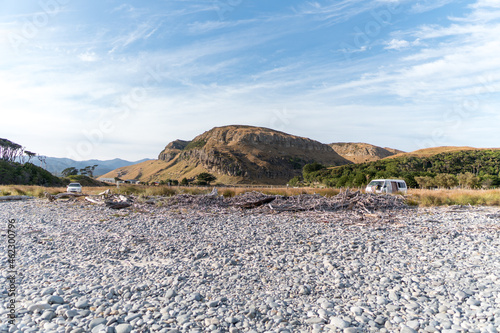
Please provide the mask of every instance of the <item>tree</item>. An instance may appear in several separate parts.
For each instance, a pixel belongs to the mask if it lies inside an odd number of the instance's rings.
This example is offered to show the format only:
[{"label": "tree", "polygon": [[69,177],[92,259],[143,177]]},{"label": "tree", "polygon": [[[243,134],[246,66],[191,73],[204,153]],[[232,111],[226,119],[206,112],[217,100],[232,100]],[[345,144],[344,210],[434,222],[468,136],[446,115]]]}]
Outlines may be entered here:
[{"label": "tree", "polygon": [[424,189],[429,188],[435,186],[433,177],[428,176],[422,176],[418,177],[415,177],[415,180],[419,186],[420,187]]},{"label": "tree", "polygon": [[189,182],[187,178],[186,177],[182,178],[182,179],[180,183],[180,185],[185,186],[189,185]]},{"label": "tree", "polygon": [[205,172],[202,173],[201,173],[197,176],[198,184],[201,185],[210,185],[211,182],[216,180],[217,178],[213,175],[209,173]]},{"label": "tree", "polygon": [[27,151],[23,152],[27,155],[28,159],[27,163],[29,163],[30,162],[32,158],[36,156],[36,153],[34,153],[30,151],[25,150]]},{"label": "tree", "polygon": [[475,176],[472,172],[466,172],[468,173],[463,173],[458,175],[458,181],[461,186],[464,187],[472,189],[477,187],[479,183],[479,177]]},{"label": "tree", "polygon": [[67,177],[73,175],[77,175],[79,170],[74,167],[70,167],[65,169],[60,173],[65,177]]},{"label": "tree", "polygon": [[303,167],[302,172],[303,179],[309,182],[312,181],[312,177],[313,178],[311,174],[321,170],[325,169],[325,166],[316,162],[312,162],[314,163],[307,164]]},{"label": "tree", "polygon": [[315,162],[308,164],[306,164],[303,168],[303,173],[310,173],[315,171],[319,171],[320,170],[325,169],[325,166],[319,163]]},{"label": "tree", "polygon": [[454,187],[458,184],[458,180],[457,179],[454,175],[441,173],[441,174],[436,175],[435,179],[434,180],[435,185],[436,185],[443,188],[450,188]]},{"label": "tree", "polygon": [[92,178],[93,178],[93,173],[95,169],[98,165],[94,165],[92,166],[87,166],[82,169],[79,170],[81,175],[86,175]]},{"label": "tree", "polygon": [[20,145],[9,140],[0,138],[0,160],[2,160],[10,162],[14,162],[24,154],[24,148]]},{"label": "tree", "polygon": [[363,173],[359,172],[355,175],[353,182],[353,185],[359,187],[366,185],[366,177]]},{"label": "tree", "polygon": [[288,183],[288,185],[293,187],[297,187],[301,185],[301,178],[298,176],[296,176],[292,178]]}]

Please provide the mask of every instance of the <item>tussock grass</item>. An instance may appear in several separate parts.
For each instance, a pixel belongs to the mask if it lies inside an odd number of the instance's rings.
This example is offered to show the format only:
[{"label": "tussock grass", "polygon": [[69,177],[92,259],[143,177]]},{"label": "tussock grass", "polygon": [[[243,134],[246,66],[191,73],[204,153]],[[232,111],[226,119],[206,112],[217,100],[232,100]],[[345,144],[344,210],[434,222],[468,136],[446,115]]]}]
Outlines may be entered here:
[{"label": "tussock grass", "polygon": [[24,196],[43,197],[45,192],[52,194],[56,194],[61,192],[55,188],[38,186],[20,185],[7,185],[5,186],[0,186],[0,196]]},{"label": "tussock grass", "polygon": [[410,190],[407,202],[411,205],[416,205],[425,207],[436,206],[463,205],[470,205],[474,206],[478,205],[489,206],[500,206],[500,190]]}]

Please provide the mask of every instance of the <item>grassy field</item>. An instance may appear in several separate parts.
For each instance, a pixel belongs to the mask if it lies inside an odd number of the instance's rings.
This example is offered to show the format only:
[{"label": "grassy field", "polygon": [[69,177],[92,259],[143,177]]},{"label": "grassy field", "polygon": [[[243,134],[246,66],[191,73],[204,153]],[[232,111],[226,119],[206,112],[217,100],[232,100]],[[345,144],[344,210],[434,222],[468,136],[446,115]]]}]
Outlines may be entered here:
[{"label": "grassy field", "polygon": [[[407,196],[407,203],[414,206],[420,206],[424,207],[435,206],[460,205],[471,205],[500,206],[500,190],[432,190],[410,189]],[[84,187],[84,193],[92,195],[100,193],[109,188],[114,194],[135,195],[142,197],[153,196],[170,196],[178,194],[191,194],[195,195],[211,193],[212,187],[181,187],[122,185],[118,189],[116,186],[102,187]],[[333,196],[339,193],[341,189],[325,188],[298,188],[276,187],[218,187],[219,194],[229,198],[247,192],[256,191],[271,195],[280,195],[291,196],[303,194],[319,194],[325,196]],[[10,186],[0,186],[0,196],[17,195],[24,195],[38,197],[44,197],[44,193],[56,194],[66,192],[66,187],[49,187],[12,185]]]},{"label": "grassy field", "polygon": [[463,205],[471,205],[496,206],[500,206],[500,190],[429,190],[413,189],[408,192],[407,200],[409,204],[427,207],[432,206]]}]

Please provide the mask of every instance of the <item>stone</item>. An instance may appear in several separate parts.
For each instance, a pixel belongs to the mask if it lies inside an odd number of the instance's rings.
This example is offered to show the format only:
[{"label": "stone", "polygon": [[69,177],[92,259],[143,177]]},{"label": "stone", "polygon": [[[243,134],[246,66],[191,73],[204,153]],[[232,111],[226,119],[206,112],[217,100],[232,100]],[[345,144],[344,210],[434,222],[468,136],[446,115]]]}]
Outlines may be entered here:
[{"label": "stone", "polygon": [[64,299],[61,297],[56,295],[52,295],[47,298],[46,301],[49,304],[62,304],[64,303]]},{"label": "stone", "polygon": [[165,298],[168,299],[170,299],[178,295],[177,294],[177,293],[175,289],[169,289],[165,294]]},{"label": "stone", "polygon": [[39,303],[33,304],[28,307],[28,311],[34,313],[32,312],[38,311],[42,312],[41,311],[50,309],[52,308],[50,304],[43,302],[44,303]]},{"label": "stone", "polygon": [[75,307],[81,309],[85,309],[90,307],[90,304],[89,304],[87,299],[83,299],[83,300],[78,301],[75,303]]},{"label": "stone", "polygon": [[115,332],[118,333],[130,333],[132,331],[133,327],[129,324],[120,324],[115,327]]},{"label": "stone", "polygon": [[331,317],[330,320],[330,324],[336,327],[337,328],[342,329],[346,328],[350,326],[350,323],[339,317]]},{"label": "stone", "polygon": [[92,329],[97,326],[102,325],[100,324],[105,324],[107,320],[104,318],[96,318],[90,321],[89,328]]},{"label": "stone", "polygon": [[417,331],[416,330],[405,325],[404,324],[401,328],[400,333],[417,333]]},{"label": "stone", "polygon": [[52,287],[49,287],[42,289],[41,294],[41,296],[52,295],[56,290],[56,289]]}]

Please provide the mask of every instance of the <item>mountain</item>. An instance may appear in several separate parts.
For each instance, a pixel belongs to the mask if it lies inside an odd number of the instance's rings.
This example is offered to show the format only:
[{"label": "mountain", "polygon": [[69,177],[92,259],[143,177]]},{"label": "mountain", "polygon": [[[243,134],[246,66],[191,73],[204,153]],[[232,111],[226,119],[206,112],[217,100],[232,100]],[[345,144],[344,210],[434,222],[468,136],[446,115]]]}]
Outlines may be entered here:
[{"label": "mountain", "polygon": [[147,161],[136,165],[120,168],[103,176],[107,178],[119,177],[123,179],[136,179],[142,181],[157,181],[169,179],[195,178],[199,173],[206,172],[214,174],[217,178],[216,182],[228,184],[285,184],[293,177],[301,174],[303,166],[309,163],[316,162],[330,166],[337,166],[352,163],[339,155],[329,146],[313,140],[288,134],[267,128],[249,126],[233,125],[232,126],[216,127],[196,137],[190,141],[177,140],[169,143],[159,155],[157,161]]},{"label": "mountain", "polygon": [[83,161],[77,161],[70,159],[66,158],[62,158],[46,157],[46,168],[44,164],[44,166],[48,171],[56,175],[60,175],[63,170],[70,167],[74,167],[78,169],[82,169],[87,166],[98,165],[94,171],[94,176],[97,176],[105,174],[113,170],[121,167],[135,164],[143,162],[150,159],[145,159],[138,161],[132,162],[117,158],[112,160],[95,160],[95,159]]},{"label": "mountain", "polygon": [[332,143],[328,145],[330,146],[341,156],[350,161],[354,163],[361,163],[375,161],[404,152],[396,149],[390,148],[384,148],[369,144],[365,143]]}]

